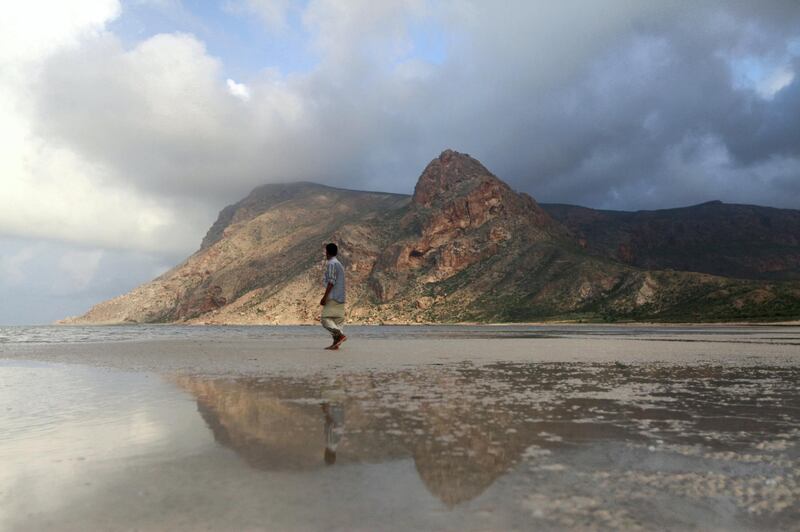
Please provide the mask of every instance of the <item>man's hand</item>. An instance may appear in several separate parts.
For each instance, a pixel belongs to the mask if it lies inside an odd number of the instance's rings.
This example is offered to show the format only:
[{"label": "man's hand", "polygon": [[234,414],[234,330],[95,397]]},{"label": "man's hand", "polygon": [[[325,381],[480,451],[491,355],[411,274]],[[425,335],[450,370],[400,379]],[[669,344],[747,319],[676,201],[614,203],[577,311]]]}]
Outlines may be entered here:
[{"label": "man's hand", "polygon": [[326,287],[325,293],[320,301],[320,306],[324,306],[327,300],[327,298],[333,287],[333,283],[329,283]]}]

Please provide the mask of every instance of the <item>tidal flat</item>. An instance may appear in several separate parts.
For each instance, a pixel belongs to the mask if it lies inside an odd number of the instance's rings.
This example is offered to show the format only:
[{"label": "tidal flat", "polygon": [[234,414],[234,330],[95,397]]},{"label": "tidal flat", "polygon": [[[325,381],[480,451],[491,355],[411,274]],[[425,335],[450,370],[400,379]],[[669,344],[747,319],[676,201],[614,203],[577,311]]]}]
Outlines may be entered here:
[{"label": "tidal flat", "polygon": [[526,530],[579,529],[674,530],[800,530],[800,327],[666,326],[493,326],[349,327],[349,339],[338,353],[321,350],[330,340],[320,327],[0,327],[0,530]]}]

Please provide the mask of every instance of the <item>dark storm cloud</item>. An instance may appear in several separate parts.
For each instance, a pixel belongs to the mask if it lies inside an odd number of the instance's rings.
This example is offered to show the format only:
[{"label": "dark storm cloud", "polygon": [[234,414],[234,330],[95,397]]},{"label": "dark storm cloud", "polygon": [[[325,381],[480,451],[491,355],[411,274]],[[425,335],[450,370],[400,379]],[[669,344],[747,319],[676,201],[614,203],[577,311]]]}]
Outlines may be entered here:
[{"label": "dark storm cloud", "polygon": [[[799,146],[792,123],[800,117],[792,96],[798,89],[798,79],[767,101],[751,90],[735,89],[730,57],[784,53],[789,39],[798,34],[797,11],[786,10],[783,17],[776,17],[777,9],[762,17],[745,18],[738,10],[708,9],[640,22],[585,62],[575,77],[556,87],[526,95],[509,83],[496,97],[506,105],[504,115],[510,131],[485,160],[498,173],[541,199],[619,208],[664,207],[719,198],[729,201],[754,202],[799,207],[800,196],[787,194],[777,183],[786,178],[787,165],[800,175],[795,149]],[[775,158],[790,158],[777,168],[771,159]],[[483,115],[481,123],[491,119]]]},{"label": "dark storm cloud", "polygon": [[[197,197],[216,210],[262,182],[306,179],[354,187],[410,192],[423,166],[446,146],[469,152],[510,183],[544,201],[561,201],[614,208],[665,207],[719,198],[730,202],[754,202],[800,208],[795,176],[800,176],[800,85],[798,60],[787,53],[790,40],[800,38],[800,10],[795,2],[615,2],[530,3],[446,2],[435,10],[417,14],[402,1],[355,7],[344,17],[342,5],[313,1],[305,18],[321,61],[311,73],[290,75],[265,74],[246,81],[253,98],[243,103],[224,91],[224,64],[208,55],[202,44],[189,35],[162,36],[125,51],[111,36],[97,41],[95,47],[68,51],[49,62],[39,88],[39,131],[116,170],[115,176],[148,194]],[[447,39],[447,57],[442,64],[430,64],[392,51],[407,40],[408,17],[434,17]],[[766,96],[754,87],[736,86],[743,60],[779,66],[796,75],[788,85]]]},{"label": "dark storm cloud", "polygon": [[[796,78],[792,83],[780,90],[771,101],[748,101],[749,106],[734,113],[726,120],[720,120],[721,126],[720,130],[733,154],[741,164],[751,164],[775,156],[795,157],[800,155],[800,128],[797,123],[800,116],[800,83]],[[791,71],[800,74],[800,60],[796,59],[792,61]]]}]

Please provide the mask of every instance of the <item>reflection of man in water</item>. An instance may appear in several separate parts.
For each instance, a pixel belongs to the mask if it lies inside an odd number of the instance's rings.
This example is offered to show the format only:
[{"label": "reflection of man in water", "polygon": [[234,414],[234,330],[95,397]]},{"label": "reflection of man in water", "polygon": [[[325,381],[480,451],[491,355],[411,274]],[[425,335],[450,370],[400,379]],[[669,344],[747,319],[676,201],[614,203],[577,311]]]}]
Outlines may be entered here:
[{"label": "reflection of man in water", "polygon": [[321,405],[325,418],[325,446],[324,459],[326,464],[333,465],[336,460],[336,449],[343,433],[344,429],[344,409],[342,405],[336,403],[332,404],[326,402]]}]

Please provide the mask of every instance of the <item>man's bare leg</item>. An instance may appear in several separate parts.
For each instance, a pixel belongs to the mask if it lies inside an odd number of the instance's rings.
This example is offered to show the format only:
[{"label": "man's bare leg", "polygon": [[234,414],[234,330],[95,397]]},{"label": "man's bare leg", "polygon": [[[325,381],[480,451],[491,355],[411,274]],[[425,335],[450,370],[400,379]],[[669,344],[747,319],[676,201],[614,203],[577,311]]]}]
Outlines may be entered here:
[{"label": "man's bare leg", "polygon": [[344,318],[336,318],[333,320],[337,330],[334,336],[334,342],[333,346],[337,349],[343,342],[347,340],[347,338],[342,331],[341,327],[344,322]]},{"label": "man's bare leg", "polygon": [[346,337],[341,330],[340,327],[344,320],[343,318],[322,318],[322,324],[331,334],[333,338],[333,343],[324,349],[329,350],[337,350],[339,346],[346,338]]}]

